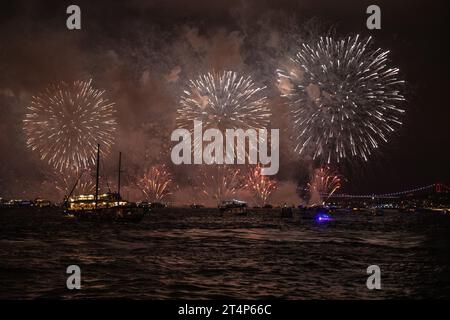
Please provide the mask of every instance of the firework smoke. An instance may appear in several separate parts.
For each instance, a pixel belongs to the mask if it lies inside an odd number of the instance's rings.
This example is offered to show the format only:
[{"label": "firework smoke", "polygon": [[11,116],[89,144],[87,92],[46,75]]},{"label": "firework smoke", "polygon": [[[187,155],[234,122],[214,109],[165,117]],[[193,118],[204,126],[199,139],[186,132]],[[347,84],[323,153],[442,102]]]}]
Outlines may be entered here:
[{"label": "firework smoke", "polygon": [[138,184],[142,191],[145,195],[147,200],[151,202],[159,201],[164,200],[167,196],[171,194],[170,188],[172,184],[172,177],[170,173],[167,169],[165,165],[159,165],[150,168],[139,181]]},{"label": "firework smoke", "polygon": [[82,170],[87,168],[95,163],[97,143],[102,143],[102,153],[107,153],[114,141],[114,133],[116,129],[115,111],[114,104],[104,97],[105,92],[93,88],[90,81],[77,81],[68,84],[63,82],[48,88],[43,92],[33,97],[27,109],[27,114],[23,121],[23,125],[27,138],[27,147],[39,153],[41,159],[46,161],[59,171]]},{"label": "firework smoke", "polygon": [[397,106],[405,100],[401,92],[404,81],[397,79],[399,69],[389,66],[388,57],[389,52],[378,49],[372,50],[370,44],[371,38],[363,40],[357,36],[338,41],[330,37],[325,37],[314,43],[303,43],[295,57],[291,58],[290,65],[277,70],[278,78],[278,86],[283,96],[288,99],[292,114],[295,148],[299,154],[308,155],[314,159],[318,158],[328,163],[339,162],[346,158],[358,157],[366,161],[372,152],[383,142],[387,142],[388,136],[400,125],[404,110]]},{"label": "firework smoke", "polygon": [[258,164],[250,169],[247,175],[246,183],[244,187],[245,188],[251,191],[254,197],[257,204],[263,206],[266,204],[268,199],[277,186],[277,182],[269,177],[261,174],[261,166]]}]

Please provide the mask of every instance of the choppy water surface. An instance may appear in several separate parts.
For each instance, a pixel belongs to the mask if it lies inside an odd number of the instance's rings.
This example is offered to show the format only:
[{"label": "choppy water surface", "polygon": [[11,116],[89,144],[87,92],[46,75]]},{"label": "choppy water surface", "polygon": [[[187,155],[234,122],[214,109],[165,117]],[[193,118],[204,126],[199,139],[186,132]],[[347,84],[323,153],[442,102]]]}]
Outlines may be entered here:
[{"label": "choppy water surface", "polygon": [[[0,298],[117,298],[152,299],[271,298],[301,299],[400,298],[450,298],[450,215],[426,214],[385,213],[383,217],[366,214],[336,214],[334,221],[322,223],[298,215],[291,219],[281,219],[277,209],[243,216],[223,215],[214,210],[199,210],[166,209],[149,214],[141,224],[103,224],[66,219],[53,212],[41,212],[18,210],[0,210]],[[66,267],[72,264],[80,265],[82,272],[82,290],[70,291],[66,289]],[[378,264],[382,271],[382,290],[370,291],[366,288],[367,266]]]}]

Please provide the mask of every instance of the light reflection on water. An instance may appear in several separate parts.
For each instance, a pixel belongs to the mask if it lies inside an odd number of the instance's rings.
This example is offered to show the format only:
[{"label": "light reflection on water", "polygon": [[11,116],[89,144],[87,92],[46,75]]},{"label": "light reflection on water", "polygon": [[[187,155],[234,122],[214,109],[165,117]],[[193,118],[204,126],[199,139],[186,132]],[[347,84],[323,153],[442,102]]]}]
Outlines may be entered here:
[{"label": "light reflection on water", "polygon": [[[214,210],[187,211],[169,209],[149,215],[141,224],[110,224],[106,225],[68,220],[49,212],[0,212],[0,298],[116,298],[121,297],[142,299],[187,298],[272,298],[305,299],[398,298],[449,297],[450,259],[448,254],[450,247],[450,217],[442,215],[389,213],[383,216],[357,215],[336,215],[333,221],[318,225],[313,219],[297,215],[291,219],[280,219],[277,209],[246,216],[221,215]],[[365,285],[367,266],[378,263],[382,270],[382,291],[368,291]],[[82,291],[67,291],[65,268],[72,263],[82,268]]]}]

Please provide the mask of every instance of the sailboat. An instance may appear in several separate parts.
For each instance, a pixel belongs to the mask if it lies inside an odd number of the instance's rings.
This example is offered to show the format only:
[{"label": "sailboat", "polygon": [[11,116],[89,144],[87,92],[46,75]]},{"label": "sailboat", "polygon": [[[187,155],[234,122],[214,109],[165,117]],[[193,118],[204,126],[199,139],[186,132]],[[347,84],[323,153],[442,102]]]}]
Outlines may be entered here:
[{"label": "sailboat", "polygon": [[108,192],[103,194],[99,194],[99,173],[100,151],[100,146],[98,143],[97,148],[96,175],[96,181],[95,194],[82,195],[72,196],[73,193],[81,177],[82,173],[79,176],[68,197],[65,198],[64,205],[64,214],[69,217],[74,217],[80,220],[120,221],[136,222],[140,222],[149,210],[148,208],[139,207],[135,204],[122,199],[120,194],[121,174],[121,153],[119,153],[118,184],[117,192]]}]

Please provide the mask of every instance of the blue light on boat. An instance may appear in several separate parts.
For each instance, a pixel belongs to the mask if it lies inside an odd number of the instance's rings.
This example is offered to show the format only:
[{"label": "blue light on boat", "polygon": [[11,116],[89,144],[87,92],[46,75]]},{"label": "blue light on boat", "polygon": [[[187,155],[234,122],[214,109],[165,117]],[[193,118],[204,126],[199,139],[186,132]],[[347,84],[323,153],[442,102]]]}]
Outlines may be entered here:
[{"label": "blue light on boat", "polygon": [[330,221],[332,220],[330,216],[328,214],[320,213],[316,215],[316,221],[319,222],[323,222]]}]

